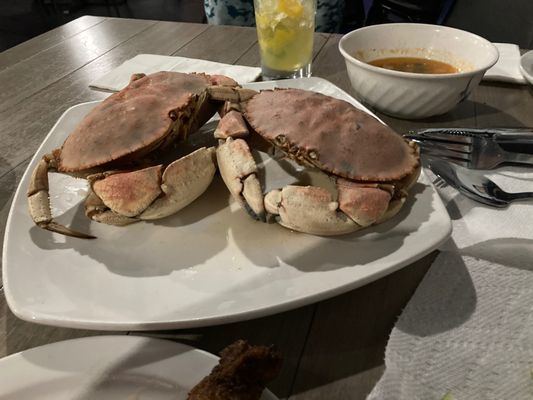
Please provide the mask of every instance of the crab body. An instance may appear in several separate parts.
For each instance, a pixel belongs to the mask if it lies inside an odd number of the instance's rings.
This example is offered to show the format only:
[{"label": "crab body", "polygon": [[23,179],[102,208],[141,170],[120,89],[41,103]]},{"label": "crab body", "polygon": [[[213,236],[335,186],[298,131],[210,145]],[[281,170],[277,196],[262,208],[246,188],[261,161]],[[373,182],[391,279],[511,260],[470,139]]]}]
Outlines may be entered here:
[{"label": "crab body", "polygon": [[[247,92],[242,95],[240,104],[226,105],[228,112],[222,119],[215,135],[220,141],[217,151],[217,159],[222,177],[233,195],[255,218],[262,220],[274,219],[286,228],[318,235],[330,235],[345,234],[388,219],[397,213],[406,198],[408,190],[417,179],[420,169],[418,150],[415,144],[406,140],[371,116],[357,109],[347,102],[314,92],[296,89],[275,89],[253,94]],[[251,135],[245,131],[247,127],[289,158],[302,165],[319,170],[332,180],[334,189],[328,187],[291,185],[263,194],[258,178],[258,170],[247,141]],[[235,89],[228,89],[228,98],[236,99]],[[235,113],[240,109],[244,118],[241,122]]]},{"label": "crab body", "polygon": [[154,166],[147,160],[156,158],[157,154],[183,140],[202,125],[216,112],[218,104],[209,101],[208,87],[220,85],[237,86],[236,82],[227,77],[167,72],[161,72],[150,75],[135,74],[126,88],[110,96],[92,110],[66,139],[61,148],[45,155],[34,171],[28,191],[29,211],[35,223],[45,229],[76,237],[91,237],[85,234],[73,231],[54,222],[51,215],[48,194],[48,170],[52,169],[79,177],[90,177],[91,190],[86,205],[86,214],[95,220],[112,224],[122,225],[144,219],[154,219],[174,213],[192,201],[207,188],[215,172],[216,166],[212,149],[203,148],[167,166],[159,165]]}]

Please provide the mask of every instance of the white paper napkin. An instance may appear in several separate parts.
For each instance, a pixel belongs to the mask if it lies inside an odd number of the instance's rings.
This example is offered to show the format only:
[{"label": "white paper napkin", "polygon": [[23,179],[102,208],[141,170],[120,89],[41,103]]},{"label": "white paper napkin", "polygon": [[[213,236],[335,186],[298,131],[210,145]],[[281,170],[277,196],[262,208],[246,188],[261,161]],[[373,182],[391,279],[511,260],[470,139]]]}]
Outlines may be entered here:
[{"label": "white paper napkin", "polygon": [[144,73],[148,74],[160,71],[170,71],[190,73],[191,72],[203,72],[209,74],[222,74],[234,79],[240,84],[255,81],[259,76],[261,72],[261,68],[226,64],[204,60],[173,56],[167,56],[147,54],[139,54],[92,82],[89,86],[94,89],[109,91],[118,91],[125,87],[129,82],[131,75],[135,73]]},{"label": "white paper napkin", "polygon": [[527,84],[526,80],[523,76],[520,70],[520,51],[518,46],[514,44],[502,43],[494,43],[498,50],[500,55],[496,64],[488,70],[486,72],[482,80],[508,82],[522,84]]},{"label": "white paper napkin", "polygon": [[[512,204],[508,209],[497,209],[479,204],[461,195],[451,187],[438,188],[453,221],[452,239],[445,245],[403,312],[393,330],[386,350],[384,375],[369,396],[368,400],[441,400],[448,392],[454,400],[524,400],[533,398],[533,260],[533,201]],[[532,170],[507,168],[490,175],[501,187],[510,191],[533,191],[533,174]],[[428,171],[428,176],[435,176]]]}]

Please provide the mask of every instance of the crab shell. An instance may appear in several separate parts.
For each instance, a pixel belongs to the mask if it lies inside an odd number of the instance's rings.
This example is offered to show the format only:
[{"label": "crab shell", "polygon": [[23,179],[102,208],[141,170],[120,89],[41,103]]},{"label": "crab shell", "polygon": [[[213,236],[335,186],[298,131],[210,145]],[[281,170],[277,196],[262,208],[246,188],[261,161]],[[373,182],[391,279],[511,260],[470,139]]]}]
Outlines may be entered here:
[{"label": "crab shell", "polygon": [[236,114],[232,111],[223,117],[214,136],[225,141],[217,148],[217,159],[221,174],[233,195],[257,218],[273,216],[282,225],[291,229],[318,235],[330,235],[345,234],[390,218],[398,212],[405,200],[408,190],[416,181],[420,172],[419,155],[417,145],[404,139],[390,128],[347,102],[314,92],[296,89],[276,89],[263,91],[253,96],[241,106],[247,124],[258,134],[298,163],[318,169],[331,176],[335,183],[336,189],[334,193],[322,187],[292,185],[267,193],[264,198],[257,195],[259,185],[253,181],[257,176],[257,168],[246,141],[242,139],[245,123],[240,123]]},{"label": "crab shell", "polygon": [[136,160],[157,148],[163,148],[195,131],[209,119],[216,112],[216,104],[206,101],[208,96],[207,88],[214,84],[238,85],[233,80],[219,76],[210,76],[203,74],[189,74],[173,72],[159,72],[151,75],[135,74],[126,88],[110,96],[92,110],[68,137],[61,148],[57,168],[60,172],[76,172],[86,170],[113,162],[116,164]]},{"label": "crab shell", "polygon": [[405,140],[390,128],[368,114],[359,110],[349,103],[320,93],[296,89],[276,89],[262,92],[249,100],[244,107],[244,116],[255,132],[286,153],[289,157],[302,164],[311,165],[328,173],[355,181],[388,182],[401,179],[411,173],[419,164],[415,145]]}]

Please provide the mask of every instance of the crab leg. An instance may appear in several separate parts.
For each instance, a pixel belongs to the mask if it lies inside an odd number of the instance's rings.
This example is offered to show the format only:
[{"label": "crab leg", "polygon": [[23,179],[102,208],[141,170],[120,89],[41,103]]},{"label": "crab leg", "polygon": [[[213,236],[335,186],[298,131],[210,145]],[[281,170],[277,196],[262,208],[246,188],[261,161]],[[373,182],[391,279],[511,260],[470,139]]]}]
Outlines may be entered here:
[{"label": "crab leg", "polygon": [[36,225],[44,229],[54,232],[73,237],[89,239],[94,239],[95,237],[84,233],[78,232],[59,224],[53,220],[50,207],[49,191],[48,172],[50,170],[56,169],[57,163],[54,151],[43,156],[43,157],[33,172],[31,177],[27,194],[28,198],[29,212],[32,219]]},{"label": "crab leg", "polygon": [[246,101],[257,94],[255,90],[238,87],[230,86],[222,86],[216,85],[214,86],[209,86],[207,90],[211,100],[220,101],[226,101],[230,102],[234,105],[238,105],[238,104]]}]

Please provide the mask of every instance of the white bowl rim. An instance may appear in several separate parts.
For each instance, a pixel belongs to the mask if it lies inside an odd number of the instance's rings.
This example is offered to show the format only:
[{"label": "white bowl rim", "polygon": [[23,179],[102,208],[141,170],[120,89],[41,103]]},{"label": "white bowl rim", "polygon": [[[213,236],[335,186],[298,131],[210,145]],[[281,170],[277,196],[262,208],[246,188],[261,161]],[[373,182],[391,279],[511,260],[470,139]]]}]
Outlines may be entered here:
[{"label": "white bowl rim", "polygon": [[[338,46],[339,50],[345,59],[365,69],[393,76],[418,79],[426,79],[433,80],[452,79],[458,77],[464,77],[474,75],[482,71],[487,70],[493,66],[499,60],[499,52],[495,45],[486,39],[476,34],[463,30],[446,26],[433,24],[413,23],[386,23],[384,24],[370,25],[356,29],[343,35],[339,42]],[[364,30],[378,29],[385,26],[390,27],[400,26],[405,27],[411,26],[438,28],[454,32],[458,32],[466,34],[483,42],[493,51],[493,58],[484,66],[468,71],[444,74],[427,74],[407,72],[391,70],[375,66],[359,60],[351,55],[343,48],[343,44],[351,36]]]},{"label": "white bowl rim", "polygon": [[520,68],[521,72],[524,77],[529,83],[533,85],[533,68],[529,69],[528,69],[526,65],[531,64],[533,65],[533,50],[529,50],[521,56],[520,63]]}]

